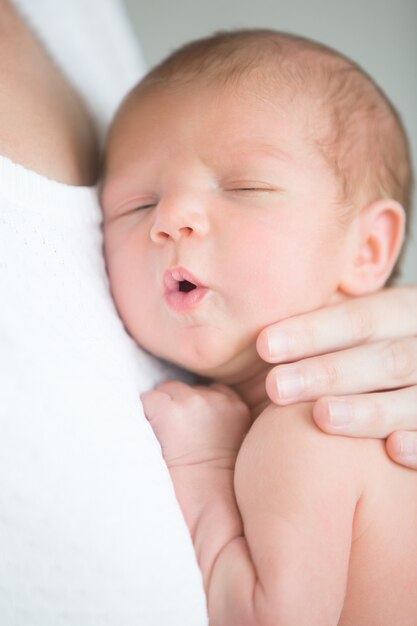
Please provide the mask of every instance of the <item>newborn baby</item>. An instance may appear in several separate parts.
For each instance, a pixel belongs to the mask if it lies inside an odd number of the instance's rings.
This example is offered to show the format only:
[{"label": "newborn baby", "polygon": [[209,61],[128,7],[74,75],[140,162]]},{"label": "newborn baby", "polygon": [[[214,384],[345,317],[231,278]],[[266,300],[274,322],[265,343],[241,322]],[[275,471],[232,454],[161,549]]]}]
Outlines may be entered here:
[{"label": "newborn baby", "polygon": [[[102,192],[106,261],[114,298],[126,328],[138,343],[152,353],[200,375],[207,383],[193,388],[178,382],[166,383],[143,396],[145,411],[160,442],[194,544],[204,579],[212,626],[294,624],[386,625],[414,623],[417,612],[417,543],[417,475],[390,462],[380,441],[329,438],[312,426],[311,405],[271,406],[263,386],[269,366],[259,358],[255,343],[260,330],[275,321],[346,299],[381,289],[395,269],[404,236],[406,214],[410,203],[411,173],[407,141],[399,116],[380,89],[356,64],[323,45],[288,34],[254,30],[220,34],[191,44],[171,55],[134,89],[119,110],[108,141]],[[291,397],[303,383],[289,364],[280,382],[283,396]]]}]

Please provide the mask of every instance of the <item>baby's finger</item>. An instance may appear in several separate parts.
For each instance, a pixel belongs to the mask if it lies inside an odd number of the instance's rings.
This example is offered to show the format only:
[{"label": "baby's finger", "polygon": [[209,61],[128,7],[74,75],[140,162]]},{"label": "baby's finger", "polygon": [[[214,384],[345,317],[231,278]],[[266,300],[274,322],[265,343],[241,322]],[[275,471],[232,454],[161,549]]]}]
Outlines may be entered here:
[{"label": "baby's finger", "polygon": [[169,395],[167,393],[157,390],[153,390],[141,394],[140,398],[143,406],[145,416],[151,423],[160,416],[166,414],[171,410],[173,402]]},{"label": "baby's finger", "polygon": [[325,397],[318,400],[313,407],[313,417],[318,426],[324,431],[331,434],[346,435],[355,437],[386,438],[396,430],[417,430],[417,386],[387,392],[339,397]]},{"label": "baby's finger", "polygon": [[417,470],[417,432],[412,432],[398,431],[389,436],[386,443],[386,448],[389,455],[394,461],[409,468]]},{"label": "baby's finger", "polygon": [[280,405],[290,404],[294,402],[313,400],[325,395],[342,395],[355,394],[406,387],[417,384],[417,337],[386,341],[381,341],[358,347],[306,359],[293,364],[277,366],[269,372],[266,381],[267,392],[273,402]]},{"label": "baby's finger", "polygon": [[190,397],[193,393],[193,388],[187,384],[176,380],[171,381],[165,381],[158,385],[157,390],[166,394],[173,400],[181,402],[185,400]]},{"label": "baby's finger", "polygon": [[260,355],[265,361],[273,363],[286,362],[347,348],[371,341],[417,335],[417,288],[412,286],[386,289],[371,295],[353,299],[284,320],[263,330],[257,339],[257,348]]},{"label": "baby's finger", "polygon": [[209,389],[216,391],[228,397],[232,400],[241,400],[240,395],[239,397],[238,393],[228,386],[224,384],[220,383],[214,383],[210,384]]}]

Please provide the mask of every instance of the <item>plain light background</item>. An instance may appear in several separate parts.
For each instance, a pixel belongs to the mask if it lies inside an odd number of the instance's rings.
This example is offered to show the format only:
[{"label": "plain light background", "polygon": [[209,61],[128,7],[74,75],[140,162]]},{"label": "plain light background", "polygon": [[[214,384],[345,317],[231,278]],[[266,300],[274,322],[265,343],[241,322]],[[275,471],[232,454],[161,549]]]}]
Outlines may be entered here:
[{"label": "plain light background", "polygon": [[[339,50],[356,61],[373,76],[390,98],[401,114],[410,139],[416,171],[417,159],[417,0],[264,0],[125,0],[127,9],[140,42],[147,66],[151,67],[178,46],[190,40],[224,29],[243,27],[265,27],[292,32],[316,39]],[[403,283],[417,283],[417,207],[415,206],[411,238],[404,264]],[[414,197],[416,206],[417,196],[415,192]]]}]

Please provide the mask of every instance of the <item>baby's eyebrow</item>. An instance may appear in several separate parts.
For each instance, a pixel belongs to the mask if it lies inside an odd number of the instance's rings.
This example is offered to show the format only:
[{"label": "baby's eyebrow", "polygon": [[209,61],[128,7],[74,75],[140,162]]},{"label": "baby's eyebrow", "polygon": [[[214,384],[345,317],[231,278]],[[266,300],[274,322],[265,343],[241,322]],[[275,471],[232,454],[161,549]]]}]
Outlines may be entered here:
[{"label": "baby's eyebrow", "polygon": [[291,155],[276,145],[267,142],[255,143],[252,141],[239,141],[234,144],[233,148],[242,156],[263,156],[276,159],[282,161],[288,161],[292,160]]}]

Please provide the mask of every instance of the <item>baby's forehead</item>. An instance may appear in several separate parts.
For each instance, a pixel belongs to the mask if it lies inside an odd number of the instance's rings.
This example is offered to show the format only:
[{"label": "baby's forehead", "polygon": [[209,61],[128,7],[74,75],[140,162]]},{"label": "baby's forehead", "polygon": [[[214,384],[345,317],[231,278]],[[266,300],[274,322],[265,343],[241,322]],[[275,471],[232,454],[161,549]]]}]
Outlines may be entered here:
[{"label": "baby's forehead", "polygon": [[[183,110],[191,103],[197,102],[203,116],[205,109],[215,101],[219,110],[226,104],[238,113],[242,113],[250,106],[252,115],[262,115],[264,110],[273,106],[278,117],[291,118],[296,114],[300,123],[305,119],[311,119],[319,107],[323,118],[323,103],[311,98],[308,89],[296,91],[284,82],[277,84],[260,75],[254,76],[241,76],[239,81],[232,84],[226,84],[222,81],[202,76],[191,82],[172,82],[152,84],[140,83],[131,91],[116,114],[110,134],[114,135],[130,124],[143,120],[144,116],[149,115],[155,119],[154,110],[162,107],[166,110],[170,108],[170,104],[181,101]],[[178,110],[173,105],[170,113],[171,117],[178,116]]]},{"label": "baby's forehead", "polygon": [[[223,163],[227,159],[237,165],[249,165],[249,155],[252,163],[260,164],[260,158],[278,159],[281,163],[290,162],[296,152],[303,153],[303,164],[318,159],[327,166],[320,152],[311,137],[312,120],[317,114],[317,106],[310,97],[304,97],[302,92],[297,94],[286,84],[269,83],[266,76],[257,74],[245,76],[232,83],[207,78],[204,74],[192,81],[157,82],[149,84],[145,81],[137,85],[126,98],[118,112],[112,127],[106,149],[105,170],[113,175],[129,166],[129,162],[143,163],[166,148],[168,140],[172,138],[172,145],[176,144],[178,137],[177,129],[181,132],[188,124],[200,131],[203,143],[207,141],[207,146],[198,145],[199,154],[203,154],[207,163]],[[193,136],[187,136],[191,150],[195,145]],[[324,124],[324,115],[321,111],[319,123]],[[168,132],[164,134],[166,120],[168,120]],[[206,124],[212,132],[208,135],[206,131]]]},{"label": "baby's forehead", "polygon": [[[305,125],[301,123],[302,113],[294,114],[294,101],[279,94],[273,101],[253,89],[253,83],[244,85],[230,98],[223,92],[231,90],[224,85],[190,84],[184,89],[158,85],[143,89],[140,85],[126,100],[113,129],[113,133],[108,145],[106,179],[111,187],[124,180],[136,179],[154,187],[163,179],[174,181],[174,188],[193,172],[195,187],[209,177],[215,185],[245,178],[274,181],[278,187],[282,187],[299,172],[313,170],[321,177],[321,185],[334,191],[336,185],[333,174],[317,149],[309,140]],[[181,164],[181,172],[174,168],[171,161]],[[201,111],[193,106],[195,95]],[[222,104],[222,96],[228,99],[228,104]],[[213,91],[217,91],[217,100],[212,99]],[[189,122],[192,130],[182,128]],[[205,94],[203,89],[208,89],[210,93]],[[237,112],[244,109],[243,116]],[[188,108],[187,99],[192,102]]]},{"label": "baby's forehead", "polygon": [[[230,86],[217,82],[201,80],[181,85],[175,84],[143,86],[139,84],[126,99],[116,116],[109,138],[107,148],[109,152],[124,137],[127,142],[135,131],[143,132],[147,137],[152,133],[159,135],[166,121],[180,132],[188,126],[198,129],[204,129],[207,124],[217,130],[209,139],[209,144],[224,143],[226,136],[238,140],[251,139],[251,134],[261,129],[265,138],[264,143],[271,146],[278,140],[284,141],[283,128],[287,137],[291,135],[291,131],[298,135],[314,114],[314,104],[307,99],[295,96],[286,88],[275,89],[266,84],[262,88],[257,79]],[[275,126],[281,129],[281,133],[277,135]]]}]

